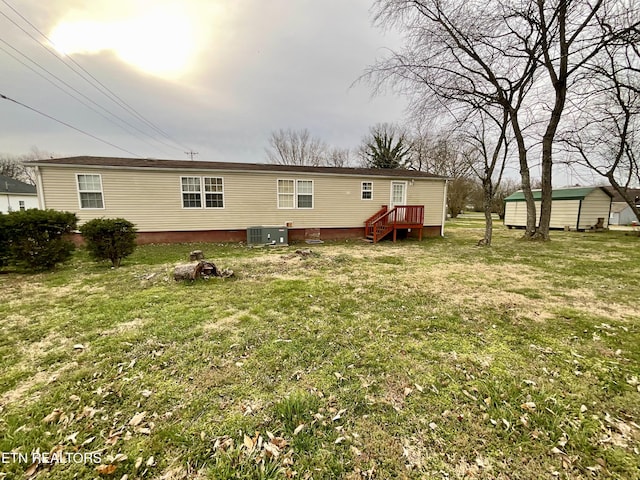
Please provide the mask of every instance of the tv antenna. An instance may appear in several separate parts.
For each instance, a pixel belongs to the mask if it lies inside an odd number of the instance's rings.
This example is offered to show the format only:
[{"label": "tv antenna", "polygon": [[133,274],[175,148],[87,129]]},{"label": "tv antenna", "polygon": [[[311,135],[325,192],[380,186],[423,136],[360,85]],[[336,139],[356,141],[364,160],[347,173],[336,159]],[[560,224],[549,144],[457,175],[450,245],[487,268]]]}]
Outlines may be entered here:
[{"label": "tv antenna", "polygon": [[194,160],[194,156],[199,154],[197,153],[199,152],[189,151],[187,152],[183,152],[188,156],[189,156],[192,161]]}]

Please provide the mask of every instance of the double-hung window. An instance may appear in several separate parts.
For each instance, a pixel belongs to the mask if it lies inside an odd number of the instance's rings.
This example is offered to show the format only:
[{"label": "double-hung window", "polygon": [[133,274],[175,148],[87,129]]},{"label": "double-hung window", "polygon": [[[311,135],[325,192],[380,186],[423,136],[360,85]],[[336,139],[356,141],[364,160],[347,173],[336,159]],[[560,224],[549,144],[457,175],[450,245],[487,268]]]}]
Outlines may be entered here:
[{"label": "double-hung window", "polygon": [[83,209],[103,209],[104,207],[102,187],[101,178],[101,174],[76,174],[80,208]]},{"label": "double-hung window", "polygon": [[194,176],[192,177],[181,177],[181,186],[182,202],[183,208],[220,208],[224,208],[224,199],[223,178],[219,177],[200,177]]},{"label": "double-hung window", "polygon": [[208,208],[224,208],[224,202],[223,179],[220,177],[203,177],[205,197],[205,206]]},{"label": "double-hung window", "polygon": [[313,209],[313,180],[308,180],[278,179],[277,186],[278,208],[283,209]]},{"label": "double-hung window", "polygon": [[361,185],[361,199],[364,200],[372,200],[373,198],[373,183],[371,182],[362,182]]}]

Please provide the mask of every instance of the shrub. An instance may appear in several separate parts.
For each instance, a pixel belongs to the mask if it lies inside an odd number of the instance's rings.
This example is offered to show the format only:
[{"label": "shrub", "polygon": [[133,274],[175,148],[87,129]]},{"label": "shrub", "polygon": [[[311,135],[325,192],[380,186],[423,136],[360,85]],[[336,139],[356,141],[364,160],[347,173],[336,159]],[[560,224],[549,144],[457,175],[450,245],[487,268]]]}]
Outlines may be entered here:
[{"label": "shrub", "polygon": [[136,235],[136,230],[134,224],[122,218],[114,219],[95,219],[88,222],[81,226],[80,230],[86,242],[86,247],[92,257],[98,260],[110,260],[114,267],[119,267],[122,259],[134,252],[136,245],[135,241]]},{"label": "shrub", "polygon": [[0,268],[8,264],[9,257],[9,232],[8,227],[7,216],[0,212]]},{"label": "shrub", "polygon": [[17,266],[34,270],[45,270],[52,269],[57,263],[61,263],[69,259],[76,246],[65,237],[75,229],[77,224],[77,218],[74,213],[51,210],[45,210],[29,209],[31,210],[11,212],[3,220],[7,238],[9,263]]}]

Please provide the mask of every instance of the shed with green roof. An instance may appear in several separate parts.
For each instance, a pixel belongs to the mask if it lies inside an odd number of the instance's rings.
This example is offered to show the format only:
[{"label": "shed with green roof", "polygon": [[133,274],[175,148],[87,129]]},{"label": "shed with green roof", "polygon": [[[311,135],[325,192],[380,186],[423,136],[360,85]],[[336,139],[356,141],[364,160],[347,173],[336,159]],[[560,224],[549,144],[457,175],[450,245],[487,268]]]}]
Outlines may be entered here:
[{"label": "shed with green roof", "polygon": [[[576,187],[555,189],[552,192],[552,206],[550,227],[556,229],[586,230],[598,225],[608,228],[608,223],[611,204],[611,194],[603,187]],[[505,213],[504,224],[509,228],[526,226],[526,204],[523,191],[517,191],[505,199]],[[539,221],[541,190],[533,190],[537,214],[537,220]]]}]

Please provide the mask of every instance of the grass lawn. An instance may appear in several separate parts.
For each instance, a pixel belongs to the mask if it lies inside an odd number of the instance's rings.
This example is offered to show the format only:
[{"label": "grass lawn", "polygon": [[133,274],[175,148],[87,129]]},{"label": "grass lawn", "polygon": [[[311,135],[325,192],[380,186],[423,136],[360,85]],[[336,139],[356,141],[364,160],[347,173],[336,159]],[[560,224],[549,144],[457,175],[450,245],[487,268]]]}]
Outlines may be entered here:
[{"label": "grass lawn", "polygon": [[[640,239],[621,232],[591,233],[556,232],[546,244],[518,241],[521,232],[497,226],[493,248],[475,247],[484,226],[478,218],[461,218],[448,223],[445,238],[370,245],[356,241],[311,246],[311,256],[295,255],[296,246],[279,249],[248,248],[238,245],[157,245],[141,247],[116,270],[91,262],[83,251],[76,252],[72,261],[54,272],[34,275],[0,274],[0,478],[78,479],[377,478],[492,478],[508,479],[567,478],[640,478]],[[186,283],[170,280],[171,269],[197,247],[220,267],[234,269],[237,278]],[[34,452],[66,462],[34,464]]]}]

